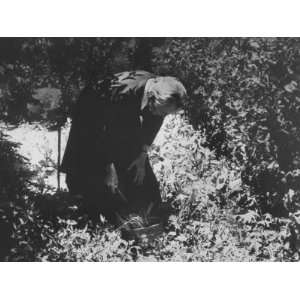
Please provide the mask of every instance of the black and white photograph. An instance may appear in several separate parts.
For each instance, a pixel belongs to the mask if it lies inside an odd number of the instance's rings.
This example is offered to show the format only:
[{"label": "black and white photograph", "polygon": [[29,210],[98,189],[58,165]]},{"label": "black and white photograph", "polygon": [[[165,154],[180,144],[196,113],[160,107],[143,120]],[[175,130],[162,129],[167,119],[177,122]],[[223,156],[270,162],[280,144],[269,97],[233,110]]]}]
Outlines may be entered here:
[{"label": "black and white photograph", "polygon": [[300,47],[299,6],[296,0],[276,1],[202,0],[156,0],[62,1],[11,0],[1,3],[0,34],[0,267],[1,299],[43,300],[64,299],[144,299],[220,299],[224,300],[293,299],[298,293],[298,263],[300,259]]},{"label": "black and white photograph", "polygon": [[300,233],[300,38],[199,38],[142,37],[92,38],[28,38],[0,38],[1,113],[0,159],[1,261],[94,261],[137,261],[184,261],[235,261],[299,261]]}]

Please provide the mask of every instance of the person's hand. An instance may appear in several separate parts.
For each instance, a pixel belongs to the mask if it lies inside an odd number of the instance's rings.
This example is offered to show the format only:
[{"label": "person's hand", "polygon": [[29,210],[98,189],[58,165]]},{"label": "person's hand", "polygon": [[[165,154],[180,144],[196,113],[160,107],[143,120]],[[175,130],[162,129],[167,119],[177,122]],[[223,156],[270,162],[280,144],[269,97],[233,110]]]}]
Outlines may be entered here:
[{"label": "person's hand", "polygon": [[144,152],[138,156],[130,165],[128,169],[129,170],[135,168],[134,182],[138,185],[140,185],[143,183],[145,175],[145,164],[147,155],[148,154]]},{"label": "person's hand", "polygon": [[113,164],[112,164],[108,166],[107,171],[106,178],[105,176],[104,182],[105,184],[114,195],[118,190],[118,178],[116,170]]}]

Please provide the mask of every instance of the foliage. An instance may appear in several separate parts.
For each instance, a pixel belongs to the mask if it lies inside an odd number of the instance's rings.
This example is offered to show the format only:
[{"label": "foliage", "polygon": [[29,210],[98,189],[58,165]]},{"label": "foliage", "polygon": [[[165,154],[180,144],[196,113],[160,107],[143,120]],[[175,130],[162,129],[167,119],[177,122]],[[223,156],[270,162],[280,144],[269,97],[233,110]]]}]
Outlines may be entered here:
[{"label": "foliage", "polygon": [[22,194],[24,194],[27,189],[27,181],[30,177],[32,173],[28,170],[27,163],[24,157],[23,157],[17,153],[17,144],[12,142],[8,141],[6,136],[0,131],[0,245],[0,259],[7,254],[11,246],[11,240],[10,236],[12,232],[12,227],[11,222],[12,214],[11,207],[13,204],[22,203]]},{"label": "foliage", "polygon": [[8,259],[16,261],[116,261],[255,261],[267,260],[278,261],[299,259],[290,252],[290,247],[287,243],[289,235],[289,220],[275,218],[270,215],[260,215],[253,211],[242,210],[237,206],[236,194],[244,191],[240,178],[241,174],[232,168],[232,164],[224,158],[217,161],[215,153],[204,147],[205,137],[196,131],[181,117],[177,116],[166,120],[156,140],[151,159],[155,172],[160,181],[165,200],[171,202],[178,212],[171,216],[165,233],[153,240],[129,241],[122,239],[121,231],[105,224],[100,217],[98,224],[91,224],[84,217],[76,215],[76,209],[66,194],[36,194],[31,196],[25,207],[17,211],[18,218],[14,222],[15,226],[14,237],[17,242]]},{"label": "foliage", "polygon": [[20,154],[19,148],[20,144],[13,142],[11,137],[1,132],[0,133],[0,246],[0,261],[10,252],[20,256],[24,260],[31,260],[35,259],[35,253],[44,243],[48,231],[53,230],[53,224],[49,225],[48,221],[52,221],[61,214],[62,206],[66,206],[66,201],[64,201],[61,194],[55,202],[56,193],[53,196],[53,187],[48,186],[46,180],[48,175],[44,168],[49,166],[48,158],[44,156],[44,160],[39,162],[39,167],[29,164],[29,160]]},{"label": "foliage", "polygon": [[[151,56],[151,47],[163,42],[164,39],[124,38],[1,38],[0,57],[0,119],[10,123],[16,124],[22,121],[42,121],[55,128],[65,123],[66,119],[72,112],[73,103],[77,98],[79,90],[85,86],[92,85],[100,79],[108,75],[128,69],[150,68]],[[59,101],[59,105],[49,105],[49,97],[55,98],[55,102]],[[59,99],[56,95],[59,91]]]},{"label": "foliage", "polygon": [[225,156],[233,162],[242,172],[242,180],[250,189],[238,198],[239,206],[258,210],[261,214],[270,213],[275,216],[290,216],[293,221],[294,237],[299,236],[297,217],[300,203],[299,192],[300,140],[299,63],[299,38],[228,38],[222,39],[210,38],[195,39],[174,39],[156,58],[157,70],[167,73],[173,73],[184,80],[190,91],[191,99],[187,105],[189,118],[194,126],[204,131],[206,136],[206,145],[215,151],[218,157]]},{"label": "foliage", "polygon": [[17,150],[18,144],[8,140],[6,135],[0,132],[0,183],[1,181],[0,190],[0,205],[5,206],[13,199],[18,202],[18,197],[23,194],[26,190],[27,186],[27,182],[32,174],[28,169],[28,162],[25,158],[18,154]]},{"label": "foliage", "polygon": [[166,121],[151,155],[153,167],[160,182],[163,199],[172,204],[176,210],[165,233],[155,241],[129,242],[122,239],[119,232],[107,226],[93,226],[77,217],[72,219],[67,196],[60,194],[50,195],[44,187],[37,192],[28,192],[26,179],[20,175],[25,169],[15,167],[20,160],[13,149],[15,145],[1,141],[0,147],[6,147],[4,153],[15,153],[7,159],[0,155],[5,167],[5,174],[11,174],[9,182],[13,187],[2,186],[1,195],[7,195],[7,191],[12,191],[8,199],[19,199],[20,205],[14,204],[12,222],[15,226],[13,233],[15,244],[9,260],[60,260],[65,261],[102,260],[171,260],[210,261],[215,260],[252,261],[256,260],[289,261],[299,260],[300,248],[300,150],[299,38],[203,38],[131,39],[103,38],[81,39],[26,38],[2,40],[0,74],[0,119],[17,125],[22,120],[42,122],[53,128],[62,125],[70,114],[79,89],[84,85],[89,85],[109,73],[137,67],[146,67],[161,75],[174,75],[181,79],[188,89],[190,96],[186,106],[186,119],[178,117]]}]

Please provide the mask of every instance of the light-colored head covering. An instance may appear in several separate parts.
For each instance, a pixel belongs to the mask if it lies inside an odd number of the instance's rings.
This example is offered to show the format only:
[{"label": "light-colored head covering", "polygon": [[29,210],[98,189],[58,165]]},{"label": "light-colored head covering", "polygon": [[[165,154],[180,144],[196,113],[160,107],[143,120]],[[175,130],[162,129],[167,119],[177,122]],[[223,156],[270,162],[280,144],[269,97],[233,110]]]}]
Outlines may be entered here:
[{"label": "light-colored head covering", "polygon": [[187,93],[185,88],[181,82],[175,77],[165,76],[167,77],[160,77],[152,78],[148,80],[145,86],[144,94],[141,105],[141,109],[144,109],[148,102],[151,97],[154,97],[156,101],[163,105],[168,103],[168,100],[175,99],[180,102],[182,100],[187,97]]}]

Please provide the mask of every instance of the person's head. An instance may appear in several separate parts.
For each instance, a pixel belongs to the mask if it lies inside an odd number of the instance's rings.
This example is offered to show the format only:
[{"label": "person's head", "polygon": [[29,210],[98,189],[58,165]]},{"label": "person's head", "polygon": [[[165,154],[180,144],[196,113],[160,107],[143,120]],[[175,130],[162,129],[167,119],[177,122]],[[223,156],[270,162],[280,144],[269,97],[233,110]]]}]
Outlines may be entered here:
[{"label": "person's head", "polygon": [[143,99],[142,108],[147,105],[152,114],[161,116],[165,116],[169,114],[177,112],[183,108],[184,101],[187,96],[186,90],[182,83],[174,77],[165,76],[167,77],[159,77],[148,80],[145,87],[144,97]]}]

